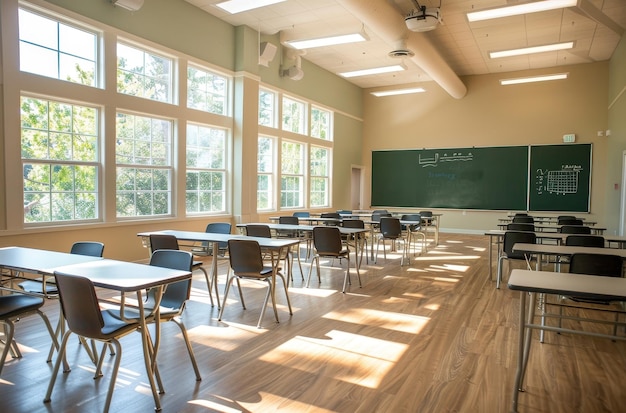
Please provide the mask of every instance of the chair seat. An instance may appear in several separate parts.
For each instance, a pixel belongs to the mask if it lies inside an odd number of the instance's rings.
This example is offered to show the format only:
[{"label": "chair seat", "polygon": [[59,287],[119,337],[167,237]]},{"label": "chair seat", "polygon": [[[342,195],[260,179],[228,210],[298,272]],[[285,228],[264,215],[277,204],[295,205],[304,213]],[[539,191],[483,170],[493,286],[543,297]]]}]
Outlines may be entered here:
[{"label": "chair seat", "polygon": [[55,283],[48,280],[45,285],[45,292],[43,286],[43,281],[39,280],[28,280],[17,285],[26,292],[33,293],[41,294],[43,293],[47,295],[54,294],[58,294],[58,289]]},{"label": "chair seat", "polygon": [[0,318],[11,318],[23,314],[27,312],[36,310],[44,304],[43,298],[19,294],[11,294],[13,295],[0,296]]},{"label": "chair seat", "polygon": [[104,325],[101,330],[102,334],[105,336],[115,336],[122,332],[134,329],[138,327],[138,324],[134,320],[130,322],[121,319],[116,317],[107,310],[103,310],[102,314]]}]

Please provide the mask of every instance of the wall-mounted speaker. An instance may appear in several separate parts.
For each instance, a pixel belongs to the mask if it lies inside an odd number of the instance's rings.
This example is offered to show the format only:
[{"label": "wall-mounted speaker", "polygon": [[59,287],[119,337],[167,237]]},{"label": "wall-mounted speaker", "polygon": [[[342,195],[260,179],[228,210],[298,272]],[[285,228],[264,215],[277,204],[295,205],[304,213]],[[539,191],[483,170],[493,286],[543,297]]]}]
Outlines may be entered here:
[{"label": "wall-mounted speaker", "polygon": [[269,68],[269,63],[272,61],[276,54],[277,48],[274,44],[267,42],[262,42],[260,45],[259,64]]}]

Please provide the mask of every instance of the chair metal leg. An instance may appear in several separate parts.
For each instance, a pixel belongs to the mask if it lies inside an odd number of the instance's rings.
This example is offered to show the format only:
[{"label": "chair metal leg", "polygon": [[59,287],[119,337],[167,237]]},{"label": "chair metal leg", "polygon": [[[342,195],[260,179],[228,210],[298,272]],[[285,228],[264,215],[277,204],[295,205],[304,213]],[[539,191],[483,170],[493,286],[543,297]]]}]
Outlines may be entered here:
[{"label": "chair metal leg", "polygon": [[13,343],[14,331],[14,324],[9,320],[3,320],[4,324],[5,338],[5,343],[2,354],[0,362],[0,373],[1,375],[6,358],[8,355],[9,351],[12,347]]},{"label": "chair metal leg", "polygon": [[186,345],[191,362],[196,376],[196,381],[201,381],[202,379],[198,368],[193,349],[189,340],[188,335],[186,328],[181,320],[176,318],[172,318],[172,321],[177,324],[180,329],[183,336],[184,341]]},{"label": "chair metal leg", "polygon": [[[206,270],[203,266],[197,266],[196,268],[202,271],[204,274],[207,285],[207,288],[212,308],[214,305],[213,296],[211,291],[213,282],[210,281],[210,278],[207,271]],[[218,304],[218,308],[219,306],[219,295],[217,298]]]}]

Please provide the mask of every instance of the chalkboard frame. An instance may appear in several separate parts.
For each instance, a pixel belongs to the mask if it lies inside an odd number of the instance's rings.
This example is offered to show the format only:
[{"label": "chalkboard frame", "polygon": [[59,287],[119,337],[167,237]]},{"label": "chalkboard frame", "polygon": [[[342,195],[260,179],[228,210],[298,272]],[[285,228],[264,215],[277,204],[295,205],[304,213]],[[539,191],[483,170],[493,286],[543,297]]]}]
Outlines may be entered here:
[{"label": "chalkboard frame", "polygon": [[[555,145],[530,145],[428,149],[380,150],[372,151],[371,204],[377,207],[407,207],[476,210],[514,210],[562,212],[589,212],[591,188],[591,174],[592,144],[559,144]],[[539,159],[543,163],[551,159],[550,151],[557,150],[555,162],[581,168],[586,173],[579,173],[581,190],[575,198],[576,202],[570,203],[561,198],[555,206],[546,208],[545,203],[537,203],[537,199],[544,200],[536,193],[534,167]],[[438,172],[427,175],[418,167],[430,162],[434,165],[444,165],[443,158],[448,161]],[[447,175],[454,175],[448,184],[435,182],[434,186],[440,185],[443,189],[425,187],[424,183],[445,179]],[[431,192],[436,190],[449,194],[435,201]],[[457,189],[465,186],[469,188],[464,194]],[[460,177],[468,178],[462,186]],[[576,156],[570,160],[571,150]],[[548,157],[542,160],[544,150]],[[533,165],[533,152],[536,160]],[[432,172],[438,168],[429,168]],[[468,200],[483,197],[479,200]]]}]

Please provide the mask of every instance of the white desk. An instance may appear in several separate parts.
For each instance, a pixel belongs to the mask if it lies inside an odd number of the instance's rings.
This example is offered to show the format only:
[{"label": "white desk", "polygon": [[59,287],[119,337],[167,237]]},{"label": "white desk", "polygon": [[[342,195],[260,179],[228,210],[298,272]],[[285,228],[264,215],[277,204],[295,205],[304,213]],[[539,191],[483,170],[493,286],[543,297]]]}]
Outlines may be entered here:
[{"label": "white desk", "polygon": [[[174,236],[179,240],[197,242],[203,242],[212,243],[213,247],[212,272],[212,278],[218,303],[218,307],[220,302],[217,283],[217,259],[220,242],[227,242],[231,239],[243,239],[254,240],[258,242],[261,248],[268,250],[279,257],[282,256],[283,252],[298,244],[301,240],[286,238],[273,238],[251,237],[240,235],[187,231],[169,230],[162,230],[164,231],[146,232],[136,234],[143,239],[144,245],[149,245],[149,238],[150,234],[161,234]],[[273,260],[274,274],[272,278],[272,290],[273,298],[275,301],[275,293],[276,279],[275,275],[278,270],[278,260]],[[276,322],[280,322],[276,313]],[[144,241],[147,237],[148,241]]]},{"label": "white desk", "polygon": [[538,244],[516,243],[513,247],[514,251],[530,254],[537,255],[537,269],[540,269],[541,262],[544,255],[549,255],[561,257],[564,256],[570,256],[576,253],[605,254],[616,255],[626,259],[626,249],[613,249],[592,247],[576,246],[555,245],[549,244]]},{"label": "white desk", "polygon": [[[8,277],[10,281],[17,280],[21,281],[30,279],[24,274],[34,274],[42,277],[43,287],[42,292],[45,291],[45,284],[48,280],[48,278],[53,279],[53,272],[56,267],[87,262],[102,260],[102,258],[68,253],[21,247],[5,247],[0,249],[0,268],[9,270],[9,274],[1,274],[0,277]],[[4,289],[23,293],[24,291],[10,287],[1,287]],[[47,295],[42,293],[42,297],[51,298]]]},{"label": "white desk", "polygon": [[[626,340],[626,337],[619,337],[603,334],[543,325],[544,324],[533,324],[536,296],[538,294],[570,295],[579,297],[598,298],[608,301],[626,301],[626,278],[606,277],[587,275],[514,269],[509,277],[508,286],[511,290],[520,291],[519,335],[518,346],[517,368],[512,400],[512,412],[517,413],[519,392],[523,391],[522,386],[529,355],[532,338],[532,329],[544,330],[589,335],[617,340]],[[526,297],[529,292],[531,299],[526,309]]]},{"label": "white desk", "polygon": [[[315,225],[276,224],[278,223],[247,223],[245,224],[238,224],[237,227],[243,230],[248,225],[266,225],[272,230],[298,231],[301,232],[312,232]],[[352,228],[338,226],[341,234],[349,236],[356,238],[365,234],[369,231],[368,229]],[[363,251],[359,251],[358,242],[355,248],[355,258],[357,263],[359,255],[362,255]],[[359,269],[357,266],[357,273]]]},{"label": "white desk", "polygon": [[[93,283],[97,287],[113,290],[125,293],[136,292],[139,308],[142,342],[146,370],[155,403],[155,410],[161,410],[159,394],[164,392],[157,374],[156,360],[160,342],[160,326],[159,305],[156,306],[155,315],[155,338],[152,346],[148,336],[149,332],[145,322],[145,317],[142,292],[148,289],[156,288],[159,303],[164,286],[174,282],[190,279],[192,274],[188,271],[183,271],[142,264],[104,259],[103,260],[87,262],[55,268],[54,270],[67,274],[89,278]],[[155,375],[159,385],[158,391],[155,381]]]}]

